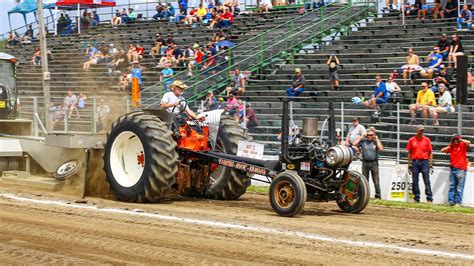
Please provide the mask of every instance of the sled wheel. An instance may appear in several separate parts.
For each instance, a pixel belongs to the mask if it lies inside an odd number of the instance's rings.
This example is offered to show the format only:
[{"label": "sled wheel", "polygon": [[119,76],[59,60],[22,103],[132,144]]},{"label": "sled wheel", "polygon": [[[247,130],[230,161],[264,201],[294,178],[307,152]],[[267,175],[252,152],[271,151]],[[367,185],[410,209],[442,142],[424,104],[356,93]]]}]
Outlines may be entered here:
[{"label": "sled wheel", "polygon": [[104,161],[104,170],[112,191],[116,194],[117,198],[124,201],[133,202],[155,202],[161,200],[175,182],[178,169],[177,162],[178,156],[175,150],[176,143],[172,138],[172,133],[162,121],[155,116],[139,112],[134,112],[121,117],[114,123],[107,137],[107,142],[105,146]]},{"label": "sled wheel", "polygon": [[[246,193],[247,186],[250,186],[250,180],[251,174],[249,174],[239,170],[233,169],[220,165],[210,174],[212,183],[210,187],[206,193],[208,197],[216,199],[227,200],[235,200]],[[238,144],[239,140],[248,140],[247,131],[241,127],[235,120],[228,116],[222,116],[221,119],[217,140],[217,145],[221,147],[225,153],[235,155],[237,154]]]},{"label": "sled wheel", "polygon": [[357,172],[353,171],[348,171],[349,174],[359,179],[357,195],[357,198],[351,200],[344,197],[341,199],[337,199],[336,202],[340,209],[347,213],[358,213],[365,209],[368,204],[370,196],[370,191],[369,184],[366,178],[361,174]]},{"label": "sled wheel", "polygon": [[297,214],[303,209],[306,202],[307,197],[307,193],[305,185],[302,179],[294,172],[289,171],[285,171],[285,172],[278,174],[276,178],[271,182],[269,192],[270,201],[271,205],[275,212],[282,216],[289,217],[293,216]]}]

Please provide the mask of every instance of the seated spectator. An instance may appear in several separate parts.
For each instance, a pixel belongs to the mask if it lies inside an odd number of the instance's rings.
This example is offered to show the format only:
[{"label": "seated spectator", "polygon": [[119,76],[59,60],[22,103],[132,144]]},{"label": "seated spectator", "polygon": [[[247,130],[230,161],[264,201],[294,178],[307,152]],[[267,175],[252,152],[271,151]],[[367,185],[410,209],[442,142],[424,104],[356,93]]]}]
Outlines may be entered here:
[{"label": "seated spectator", "polygon": [[52,128],[54,129],[57,125],[60,122],[64,121],[65,115],[64,107],[64,103],[61,104],[56,106],[52,105],[49,109],[49,111],[53,113],[51,117],[52,123]]},{"label": "seated spectator", "polygon": [[352,121],[352,125],[348,132],[348,133],[345,140],[345,145],[348,147],[352,148],[357,155],[360,151],[358,147],[354,145],[355,142],[363,136],[366,135],[367,131],[365,127],[361,124],[358,117],[354,117]]},{"label": "seated spectator", "polygon": [[191,25],[198,20],[197,15],[197,10],[196,8],[192,8],[187,16],[185,17],[184,22],[185,24],[190,25]]},{"label": "seated spectator", "polygon": [[[88,99],[86,95],[86,94],[81,92],[80,94],[79,92],[78,103],[78,108],[82,110],[83,109],[85,108],[87,99]],[[80,117],[79,115],[78,120]]]},{"label": "seated spectator", "polygon": [[383,82],[381,77],[382,76],[378,75],[374,78],[376,79],[376,83],[374,87],[374,93],[369,101],[362,102],[362,106],[363,105],[370,108],[374,110],[374,116],[378,116],[380,114],[379,105],[386,104],[388,101],[389,96],[389,92],[387,90],[385,82]]},{"label": "seated spectator", "polygon": [[415,118],[416,120],[416,113],[418,110],[422,110],[422,116],[423,118],[427,118],[429,114],[429,109],[436,106],[435,96],[433,92],[430,88],[429,90],[428,83],[426,82],[422,82],[421,87],[422,85],[422,89],[418,92],[416,102],[417,103],[409,105],[409,109],[411,117],[411,119],[410,124],[414,124],[416,123]]},{"label": "seated spectator", "polygon": [[186,5],[180,4],[179,5],[179,12],[175,17],[174,23],[178,24],[182,21],[184,21],[187,16],[187,7],[184,6]]},{"label": "seated spectator", "polygon": [[161,71],[160,76],[160,82],[162,82],[164,87],[165,91],[168,92],[170,91],[170,87],[174,80],[173,78],[174,74],[174,71],[171,69],[170,64],[166,64],[164,69]]},{"label": "seated spectator", "polygon": [[107,64],[108,70],[108,74],[110,75],[114,72],[118,70],[128,69],[129,65],[129,62],[126,54],[124,50],[120,50],[119,54],[109,63]]},{"label": "seated spectator", "polygon": [[196,13],[197,20],[201,22],[203,21],[208,12],[206,7],[204,7],[202,3],[200,3]]},{"label": "seated spectator", "polygon": [[194,61],[195,57],[194,51],[190,46],[186,46],[184,50],[182,55],[180,64],[179,65],[183,67],[188,67],[189,63],[189,62]]},{"label": "seated spectator", "polygon": [[194,47],[194,57],[192,58],[190,58],[188,65],[188,76],[193,76],[192,71],[193,71],[193,67],[196,66],[197,69],[200,69],[202,67],[202,63],[204,55],[200,48],[201,47],[197,44],[195,44]]},{"label": "seated spectator", "polygon": [[105,56],[101,53],[103,52],[99,51],[93,55],[88,61],[84,62],[83,66],[83,70],[85,71],[89,71],[91,65],[95,65],[100,63],[103,61],[105,61]]},{"label": "seated spectator", "polygon": [[108,118],[109,114],[111,110],[109,106],[105,104],[105,100],[104,99],[100,99],[98,106],[97,105],[96,116],[97,128],[98,132],[103,132],[107,130],[106,126],[106,122]]},{"label": "seated spectator", "polygon": [[238,100],[235,93],[233,91],[228,98],[226,102],[226,108],[229,112],[229,114],[233,116],[237,112],[238,106]]},{"label": "seated spectator", "polygon": [[408,78],[412,78],[412,74],[419,72],[422,69],[419,62],[419,56],[414,53],[413,48],[409,48],[408,52],[408,56],[406,58],[406,64],[401,67],[401,70],[403,74],[403,78],[405,83]]},{"label": "seated spectator", "polygon": [[203,74],[207,73],[207,71],[214,66],[215,66],[216,62],[216,60],[214,54],[213,56],[211,51],[207,51],[204,57],[203,56],[202,68],[201,66],[201,71],[204,71]]},{"label": "seated spectator", "polygon": [[247,78],[244,74],[242,74],[238,68],[235,68],[234,74],[232,77],[232,82],[231,86],[226,88],[228,97],[231,92],[236,92],[238,96],[239,95],[243,95],[245,92],[245,85]]},{"label": "seated spectator", "polygon": [[121,23],[124,24],[128,24],[128,23],[130,20],[129,15],[126,9],[124,8],[123,8],[120,14],[121,19]]},{"label": "seated spectator", "polygon": [[176,67],[177,63],[177,62],[173,55],[171,54],[167,54],[167,55],[162,57],[159,62],[156,68],[166,68],[167,64],[168,65],[171,67]]},{"label": "seated spectator", "polygon": [[133,8],[129,8],[128,13],[128,17],[129,19],[127,23],[130,22],[136,22],[138,15]]},{"label": "seated spectator", "polygon": [[34,32],[32,28],[32,27],[31,23],[28,27],[28,28],[24,35],[21,37],[20,42],[23,43],[31,43],[32,40],[34,35]]},{"label": "seated spectator", "polygon": [[204,101],[204,107],[208,110],[210,111],[215,110],[218,104],[218,103],[217,99],[212,91],[208,91],[208,92]]},{"label": "seated spectator", "polygon": [[122,20],[121,13],[117,8],[115,15],[114,15],[111,20],[111,24],[115,26],[122,24]]},{"label": "seated spectator", "polygon": [[79,113],[77,108],[78,102],[77,96],[73,94],[74,93],[70,90],[68,90],[63,102],[64,104],[64,108],[68,113],[68,118],[71,119],[73,111],[77,111],[76,112],[77,117],[79,117]]},{"label": "seated spectator", "polygon": [[446,61],[448,58],[450,46],[449,42],[447,39],[447,38],[446,34],[442,34],[439,41],[438,40],[437,46],[439,47],[440,53],[443,57],[443,61]]},{"label": "seated spectator", "polygon": [[460,13],[457,19],[457,29],[459,30],[463,30],[461,29],[466,28],[466,30],[470,30],[472,27],[472,14],[467,5],[463,5],[463,8]]},{"label": "seated spectator", "polygon": [[119,80],[118,91],[131,91],[131,75],[126,73],[124,73],[120,76]]},{"label": "seated spectator", "polygon": [[429,54],[427,58],[428,62],[428,68],[424,68],[424,69],[420,71],[420,75],[424,78],[428,79],[432,79],[434,75],[439,73],[439,69],[443,61],[443,57],[438,46],[433,47],[433,51]]},{"label": "seated spectator", "polygon": [[41,52],[39,47],[35,47],[35,49],[34,53],[32,57],[32,62],[34,66],[40,66],[41,64]]},{"label": "seated spectator", "polygon": [[456,0],[448,0],[448,1],[445,6],[444,11],[444,17],[447,18],[456,18],[458,15],[458,1]]},{"label": "seated spectator", "polygon": [[83,15],[81,19],[81,25],[83,29],[88,29],[90,25],[91,21],[91,17],[90,13],[85,10],[83,13]]},{"label": "seated spectator", "polygon": [[436,107],[432,107],[428,110],[431,116],[434,120],[434,126],[439,126],[438,115],[440,113],[450,113],[455,112],[455,110],[453,106],[451,93],[447,90],[444,84],[440,84],[439,87],[439,93],[438,106]]},{"label": "seated spectator", "polygon": [[418,11],[418,19],[424,20],[424,18],[425,20],[428,12],[428,5],[426,4],[426,0],[422,0],[420,1],[421,3],[421,7]]},{"label": "seated spectator", "polygon": [[258,126],[258,121],[257,116],[250,103],[246,103],[245,116],[243,119],[243,121],[245,125],[246,128],[250,129],[254,128]]},{"label": "seated spectator", "polygon": [[176,65],[177,66],[181,64],[183,59],[183,52],[176,44],[172,44],[172,54],[174,57],[176,61],[175,63]]},{"label": "seated spectator", "polygon": [[96,11],[93,11],[91,17],[91,26],[94,27],[98,26],[100,22],[100,18]]},{"label": "seated spectator", "polygon": [[464,51],[460,38],[456,35],[452,35],[452,39],[450,45],[449,55],[448,56],[450,60],[454,62],[454,68],[457,68],[457,56],[464,55]]},{"label": "seated spectator", "polygon": [[[264,13],[269,13],[269,12],[273,7],[271,0],[261,0],[259,7],[259,12]],[[309,9],[308,7],[307,9]]]},{"label": "seated spectator", "polygon": [[161,53],[161,48],[165,43],[166,41],[162,38],[160,33],[156,34],[155,46],[151,48],[151,52],[150,53],[152,57],[155,61],[156,63],[158,62],[157,55],[160,55]]},{"label": "seated spectator", "polygon": [[449,92],[449,88],[451,76],[447,70],[446,66],[441,64],[440,69],[438,76],[433,79],[433,85],[431,88],[432,91],[436,93],[437,92],[440,85],[440,84],[444,84],[444,85]]},{"label": "seated spectator", "polygon": [[444,14],[442,9],[441,0],[435,0],[432,7],[430,8],[430,12],[433,16],[434,19],[442,19],[444,18]]},{"label": "seated spectator", "polygon": [[221,19],[223,15],[224,12],[221,10],[220,10],[217,12],[213,11],[212,16],[212,20],[208,28],[209,29],[214,29],[217,25]]},{"label": "seated spectator", "polygon": [[386,84],[386,88],[390,95],[391,96],[396,97],[401,92],[401,88],[398,85],[394,80],[393,76],[390,76],[387,81]]},{"label": "seated spectator", "polygon": [[171,18],[175,16],[175,9],[172,5],[171,3],[167,3],[166,6],[164,16],[164,18]]},{"label": "seated spectator", "polygon": [[303,76],[300,68],[296,68],[295,71],[295,75],[294,75],[291,87],[287,89],[287,92],[288,96],[293,97],[295,97],[301,94],[304,90],[305,84],[305,80],[304,76]]},{"label": "seated spectator", "polygon": [[145,52],[144,48],[138,44],[137,43],[135,47],[136,49],[136,55],[133,59],[133,61],[137,61],[142,60]]},{"label": "seated spectator", "polygon": [[89,43],[86,49],[85,54],[84,60],[85,62],[91,59],[95,54],[96,53],[98,52],[98,49],[95,47],[91,45],[93,44]]},{"label": "seated spectator", "polygon": [[136,45],[132,44],[131,45],[130,43],[129,48],[127,52],[127,57],[129,62],[134,62],[137,57],[137,52]]},{"label": "seated spectator", "polygon": [[217,24],[217,28],[225,28],[229,27],[233,24],[234,20],[234,16],[233,15],[230,11],[231,10],[226,10],[220,17],[220,19]]},{"label": "seated spectator", "polygon": [[159,2],[155,8],[156,12],[157,12],[153,17],[154,20],[157,21],[163,18],[164,18],[165,6],[164,6],[160,3]]},{"label": "seated spectator", "polygon": [[114,44],[110,44],[109,47],[108,51],[105,57],[106,62],[107,64],[111,62],[116,59],[116,58],[119,54],[119,52],[117,48],[115,48]]},{"label": "seated spectator", "polygon": [[17,45],[19,42],[19,40],[16,35],[13,31],[10,31],[9,36],[7,40],[7,43],[6,48],[11,48],[13,46]]},{"label": "seated spectator", "polygon": [[414,4],[412,5],[410,5],[408,1],[405,4],[405,9],[406,15],[412,16],[417,15],[419,14],[419,10],[420,11],[423,4],[422,5],[422,0],[415,0]]}]

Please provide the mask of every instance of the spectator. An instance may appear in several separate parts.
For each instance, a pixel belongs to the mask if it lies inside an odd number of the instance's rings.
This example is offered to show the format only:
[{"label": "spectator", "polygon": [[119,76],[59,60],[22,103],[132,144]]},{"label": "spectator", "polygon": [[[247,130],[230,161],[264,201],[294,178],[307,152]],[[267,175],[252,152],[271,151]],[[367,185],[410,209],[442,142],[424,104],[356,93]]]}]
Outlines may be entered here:
[{"label": "spectator", "polygon": [[264,13],[269,13],[269,12],[273,7],[271,0],[261,0],[259,7],[259,12]]},{"label": "spectator", "polygon": [[429,54],[427,58],[428,62],[428,68],[425,68],[420,71],[420,75],[424,78],[430,79],[433,78],[434,74],[438,74],[439,72],[440,67],[443,61],[443,57],[438,46],[433,47],[433,51]]},{"label": "spectator", "polygon": [[93,11],[91,17],[91,26],[94,27],[98,26],[100,22],[100,18],[96,11]]},{"label": "spectator", "polygon": [[51,106],[49,109],[50,112],[53,112],[51,119],[52,121],[52,128],[54,129],[57,125],[60,122],[64,121],[65,115],[64,107],[64,103],[61,104],[56,106]]},{"label": "spectator", "polygon": [[386,88],[389,93],[391,97],[397,97],[399,92],[401,92],[401,88],[398,85],[394,80],[393,76],[390,76],[387,81],[386,84]]},{"label": "spectator", "polygon": [[431,89],[434,93],[438,92],[438,87],[439,89],[440,84],[444,84],[447,90],[449,91],[449,88],[451,76],[447,70],[445,66],[446,65],[442,65],[441,64],[439,73],[437,77],[433,79],[433,85],[431,88]]},{"label": "spectator", "polygon": [[303,76],[300,68],[296,68],[295,71],[295,75],[294,75],[291,87],[287,89],[287,92],[288,96],[293,97],[295,97],[301,94],[304,90],[305,84],[305,80],[304,76]]},{"label": "spectator", "polygon": [[87,47],[85,52],[85,56],[84,60],[85,62],[91,59],[95,54],[96,53],[98,52],[98,49],[95,47],[91,45],[93,44],[89,43]]},{"label": "spectator", "polygon": [[204,106],[207,110],[211,111],[217,108],[218,103],[217,99],[214,94],[213,91],[208,91],[208,92],[204,101]]},{"label": "spectator", "polygon": [[167,64],[168,65],[171,67],[175,67],[176,65],[176,60],[172,54],[167,54],[167,55],[162,57],[159,62],[156,68],[166,68]]},{"label": "spectator", "polygon": [[77,108],[78,102],[77,96],[73,94],[74,93],[70,90],[68,90],[63,102],[64,104],[64,109],[67,110],[68,114],[68,118],[71,119],[72,115],[72,114],[75,110],[76,112],[77,117],[79,117],[79,113]]},{"label": "spectator", "polygon": [[340,62],[336,55],[335,54],[331,54],[326,64],[329,66],[329,77],[331,84],[331,88],[334,90],[339,90],[339,78],[337,70],[337,68],[340,63]]},{"label": "spectator", "polygon": [[138,15],[133,8],[129,8],[128,17],[129,19],[127,23],[130,22],[136,22]]},{"label": "spectator", "polygon": [[246,128],[250,129],[254,128],[258,126],[258,121],[257,116],[250,103],[246,103],[246,109],[244,121],[245,125]]},{"label": "spectator", "polygon": [[469,10],[467,5],[465,4],[459,15],[457,19],[457,28],[458,30],[462,30],[464,25],[465,27],[466,25],[467,30],[470,30],[472,26],[472,12]]},{"label": "spectator", "polygon": [[439,126],[438,115],[440,113],[450,113],[455,112],[455,110],[453,106],[451,92],[447,91],[445,86],[442,82],[439,86],[439,94],[438,105],[437,107],[433,107],[429,109],[431,116],[434,120],[434,126]]},{"label": "spectator", "polygon": [[104,99],[100,99],[98,106],[97,105],[96,116],[97,128],[98,132],[104,132],[106,129],[106,122],[108,117],[111,110],[109,106],[105,104],[105,100]]},{"label": "spectator", "polygon": [[381,77],[382,76],[378,75],[374,78],[376,79],[376,83],[374,87],[374,93],[369,101],[362,102],[362,105],[373,109],[374,113],[374,116],[378,116],[380,114],[379,105],[388,103],[387,102],[389,97],[389,92],[388,92],[386,87],[385,82],[383,82]]},{"label": "spectator", "polygon": [[162,82],[164,87],[165,91],[168,92],[170,91],[170,87],[174,80],[173,79],[174,71],[170,68],[170,64],[167,64],[163,70],[161,71],[160,78],[160,82]]},{"label": "spectator", "polygon": [[386,7],[384,8],[388,8],[390,10],[396,10],[398,5],[398,0],[387,0],[385,1],[386,3]]},{"label": "spectator", "polygon": [[354,141],[353,146],[360,146],[362,157],[362,172],[369,182],[369,172],[371,176],[374,183],[375,191],[375,199],[381,199],[381,194],[379,178],[378,156],[378,152],[383,150],[384,147],[373,129],[369,128],[365,134],[359,137]]},{"label": "spectator", "polygon": [[422,85],[422,89],[418,92],[416,102],[415,104],[410,104],[409,107],[411,118],[410,124],[415,124],[416,112],[421,109],[422,111],[422,117],[427,118],[429,113],[429,109],[436,106],[435,96],[432,90],[428,88],[428,83],[426,82],[422,82],[421,87]]},{"label": "spectator", "polygon": [[444,17],[447,18],[456,18],[458,15],[458,1],[456,0],[448,0],[448,1],[445,6],[444,11]]},{"label": "spectator", "polygon": [[39,47],[35,47],[35,49],[34,53],[32,57],[32,62],[34,66],[40,66],[41,64],[41,52]]},{"label": "spectator", "polygon": [[420,202],[419,175],[421,172],[425,186],[425,192],[427,203],[431,204],[433,200],[433,196],[431,188],[430,179],[429,174],[433,171],[432,164],[432,147],[430,139],[424,135],[424,127],[420,125],[417,129],[417,134],[409,139],[406,149],[407,149],[408,153],[407,160],[408,158],[408,171],[412,176],[412,185],[414,197],[414,201],[418,203]]},{"label": "spectator", "polygon": [[406,58],[406,64],[401,67],[402,72],[403,74],[403,78],[406,85],[406,81],[409,77],[412,78],[412,74],[419,72],[422,69],[419,62],[419,56],[414,53],[413,48],[409,48],[407,57]]},{"label": "spectator", "polygon": [[204,71],[203,74],[206,74],[209,69],[215,65],[216,61],[214,56],[211,51],[207,51],[205,56],[203,58],[203,63],[201,69],[201,71]]},{"label": "spectator", "polygon": [[208,28],[209,29],[214,29],[214,27],[218,24],[222,17],[224,12],[221,10],[217,11],[219,12],[213,12],[212,20]]},{"label": "spectator", "polygon": [[232,83],[230,87],[227,87],[227,95],[228,97],[230,93],[233,92],[237,93],[237,95],[243,95],[245,92],[245,83],[247,79],[247,78],[243,73],[242,74],[238,68],[235,68],[234,74],[232,77]]},{"label": "spectator", "polygon": [[105,57],[105,61],[107,64],[111,62],[116,59],[119,54],[119,52],[117,48],[115,48],[114,44],[110,44],[109,47],[109,48]]},{"label": "spectator", "polygon": [[190,46],[186,46],[183,52],[183,57],[182,55],[181,64],[179,64],[183,67],[187,67],[189,64],[189,62],[194,60],[195,56],[194,51]]},{"label": "spectator", "polygon": [[136,47],[136,55],[134,59],[134,61],[142,60],[145,52],[144,48],[139,44],[136,44],[135,49]]},{"label": "spectator", "polygon": [[426,4],[426,0],[421,0],[421,7],[418,11],[418,19],[425,20],[428,12],[428,5]]},{"label": "spectator", "polygon": [[166,7],[166,11],[165,16],[167,18],[171,18],[175,16],[175,9],[172,4],[168,2]]},{"label": "spectator", "polygon": [[217,27],[220,28],[225,28],[229,27],[233,24],[234,20],[234,17],[232,13],[227,9],[220,17],[220,19],[217,24]]},{"label": "spectator", "polygon": [[352,127],[350,128],[345,141],[345,145],[352,148],[356,154],[360,151],[359,150],[354,144],[356,140],[365,135],[366,135],[367,131],[363,125],[359,123],[359,119],[358,117],[354,117],[352,121]]},{"label": "spectator", "polygon": [[203,60],[204,55],[200,48],[201,47],[197,44],[196,44],[192,47],[194,47],[194,57],[190,59],[188,66],[188,71],[187,75],[189,76],[193,76],[192,71],[194,66],[195,66],[199,69],[202,65],[201,64]]},{"label": "spectator", "polygon": [[183,4],[179,4],[179,12],[175,17],[175,23],[177,24],[184,20],[186,18],[187,14],[187,7],[184,5]]},{"label": "spectator", "polygon": [[57,21],[57,28],[58,32],[59,32],[66,28],[67,24],[66,23],[66,19],[63,12],[62,14],[61,12],[60,16]]},{"label": "spectator", "polygon": [[116,10],[116,12],[114,16],[112,17],[111,22],[112,25],[115,26],[122,24],[122,19],[121,14],[119,10]]},{"label": "spectator", "polygon": [[422,4],[422,0],[415,0],[414,4],[412,5],[407,1],[405,4],[405,9],[406,15],[413,16],[419,14],[420,9],[421,11]]},{"label": "spectator", "polygon": [[[432,15],[434,19],[442,19],[444,18],[444,14],[442,5],[441,4],[441,0],[435,0],[434,3],[434,4],[430,10]],[[445,1],[447,0],[443,0]]]},{"label": "spectator", "polygon": [[137,58],[137,54],[136,45],[132,44],[131,45],[130,43],[129,48],[127,52],[127,58],[129,62],[133,62]]},{"label": "spectator", "polygon": [[34,32],[32,28],[32,27],[31,23],[28,27],[28,28],[24,35],[21,37],[20,42],[23,43],[31,43],[32,40],[34,35]]},{"label": "spectator", "polygon": [[127,23],[131,20],[130,19],[128,15],[128,13],[125,8],[123,8],[120,14],[121,19],[121,23],[124,24],[129,24]]},{"label": "spectator", "polygon": [[457,56],[464,55],[464,50],[460,39],[456,34],[452,35],[452,39],[450,44],[450,48],[449,55],[450,60],[454,62],[454,68],[457,68]]},{"label": "spectator", "polygon": [[176,65],[178,65],[182,62],[184,55],[183,51],[174,43],[175,44],[172,44],[173,51],[172,53],[176,61]]},{"label": "spectator", "polygon": [[439,48],[439,52],[443,57],[443,61],[446,61],[448,58],[450,47],[449,40],[448,42],[446,34],[443,33],[440,38],[440,39],[437,44],[437,45]]},{"label": "spectator", "polygon": [[101,53],[103,52],[99,51],[95,53],[88,61],[84,62],[83,66],[83,70],[85,71],[89,71],[91,65],[95,65],[101,62],[101,61],[105,61],[105,56]]},{"label": "spectator", "polygon": [[178,115],[182,110],[179,108],[175,108],[178,107],[185,108],[184,111],[191,119],[197,119],[204,120],[204,117],[199,118],[188,106],[185,107],[181,105],[181,101],[185,100],[182,95],[184,91],[188,86],[184,82],[180,80],[175,80],[171,85],[171,91],[164,94],[161,103],[161,107],[169,112],[173,112]]},{"label": "spectator", "polygon": [[226,102],[226,108],[228,111],[229,115],[234,116],[236,115],[239,105],[238,100],[236,96],[237,96],[235,92],[231,92],[231,93]]},{"label": "spectator", "polygon": [[165,43],[166,42],[162,37],[160,33],[159,33],[157,34],[156,35],[155,46],[151,48],[151,53],[150,53],[153,58],[154,60],[155,58],[155,62],[158,63],[157,55],[160,55],[161,53],[161,48]]},{"label": "spectator", "polygon": [[19,40],[15,32],[11,31],[10,30],[9,36],[7,40],[7,43],[6,48],[11,48],[13,46],[17,45],[19,42]]},{"label": "spectator", "polygon": [[164,15],[165,9],[165,7],[160,3],[159,2],[155,8],[156,12],[157,12],[153,17],[154,20],[157,21],[163,18],[164,18],[165,14]]},{"label": "spectator", "polygon": [[120,76],[119,80],[118,91],[131,91],[131,74],[124,73]]},{"label": "spectator", "polygon": [[458,206],[462,205],[464,186],[466,178],[466,172],[468,167],[467,150],[469,149],[471,142],[465,139],[458,135],[455,135],[451,138],[450,145],[441,149],[441,152],[445,153],[450,154],[450,184],[448,194],[448,201],[451,206]]},{"label": "spectator", "polygon": [[[79,92],[78,104],[78,108],[82,110],[83,109],[85,108],[87,99],[88,99],[86,95],[86,94],[81,92],[80,94]],[[80,117],[79,115],[78,120]]]},{"label": "spectator", "polygon": [[138,89],[140,92],[140,88],[142,85],[142,74],[144,69],[141,67],[138,61],[134,61],[133,64],[133,65],[130,71],[131,75],[132,85],[134,79],[137,79],[138,83]]}]

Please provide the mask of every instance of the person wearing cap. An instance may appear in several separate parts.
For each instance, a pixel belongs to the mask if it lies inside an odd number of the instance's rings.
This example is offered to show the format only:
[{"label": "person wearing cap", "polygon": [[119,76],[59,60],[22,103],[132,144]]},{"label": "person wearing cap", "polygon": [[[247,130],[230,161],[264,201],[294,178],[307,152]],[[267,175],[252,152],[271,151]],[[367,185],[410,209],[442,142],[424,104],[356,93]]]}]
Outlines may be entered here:
[{"label": "person wearing cap", "polygon": [[454,135],[451,139],[450,143],[448,146],[441,149],[440,151],[450,155],[450,184],[448,192],[448,200],[450,205],[454,205],[458,206],[462,204],[464,186],[466,177],[466,172],[468,167],[467,150],[469,149],[471,142],[468,140],[464,139],[459,135]]},{"label": "person wearing cap", "polygon": [[433,75],[438,73],[441,65],[443,61],[443,56],[440,52],[440,50],[438,46],[434,46],[433,50],[428,56],[428,68],[425,68],[420,71],[420,75],[424,78],[429,79],[433,78]]},{"label": "person wearing cap", "polygon": [[380,75],[376,75],[375,80],[376,78],[376,82],[373,88],[374,88],[374,93],[371,98],[372,99],[362,102],[362,106],[363,105],[370,108],[374,111],[373,116],[376,117],[380,114],[379,105],[388,103],[388,99],[390,95],[390,94],[387,90],[385,82],[382,79]]},{"label": "person wearing cap", "polygon": [[132,81],[132,83],[134,78],[135,80],[135,77],[138,81],[138,84],[140,88],[142,84],[142,77],[143,69],[140,65],[138,61],[134,61],[132,66],[130,70]]},{"label": "person wearing cap", "polygon": [[447,90],[449,91],[450,88],[449,88],[451,77],[451,76],[448,71],[444,64],[443,63],[440,67],[439,73],[437,77],[433,79],[433,86],[432,84],[431,89],[434,93],[438,92],[438,87],[439,89],[440,84],[444,84]]},{"label": "person wearing cap", "polygon": [[339,78],[337,70],[337,68],[340,63],[339,59],[338,58],[335,54],[331,54],[327,62],[327,64],[329,67],[329,76],[331,84],[331,87],[332,89],[337,91],[339,88]]},{"label": "person wearing cap", "polygon": [[431,116],[434,120],[434,126],[439,126],[438,115],[440,113],[451,113],[455,112],[455,110],[453,106],[451,92],[447,91],[446,87],[442,82],[439,86],[439,94],[438,105],[439,106],[430,108],[429,111]]},{"label": "person wearing cap", "polygon": [[375,130],[372,126],[365,134],[357,138],[354,142],[354,146],[359,146],[362,154],[362,172],[365,177],[369,180],[369,174],[370,174],[374,183],[375,191],[375,199],[381,199],[381,194],[379,178],[378,156],[378,152],[383,150],[384,147],[380,140],[376,134]]},{"label": "person wearing cap", "polygon": [[443,61],[446,61],[447,59],[448,58],[450,45],[448,39],[447,40],[447,35],[444,33],[443,33],[440,38],[437,44],[437,45],[439,48],[440,53],[443,57]]},{"label": "person wearing cap", "polygon": [[458,30],[462,30],[464,25],[469,31],[472,27],[472,12],[467,8],[469,7],[465,4],[464,4],[462,9],[459,14],[457,20],[457,28]]},{"label": "person wearing cap", "polygon": [[411,117],[410,124],[415,124],[416,114],[417,110],[422,110],[422,116],[423,118],[427,118],[429,114],[429,109],[436,106],[436,102],[434,93],[433,92],[429,87],[427,82],[423,82],[421,83],[422,89],[418,92],[416,102],[415,104],[411,104],[409,105],[409,109]]},{"label": "person wearing cap", "polygon": [[162,98],[161,103],[161,107],[169,112],[173,112],[178,115],[184,107],[184,110],[190,118],[195,119],[199,119],[197,115],[186,105],[182,101],[186,100],[182,95],[188,86],[184,82],[180,80],[174,80],[171,85],[171,91],[165,93]]},{"label": "person wearing cap", "polygon": [[412,176],[412,188],[415,202],[420,202],[419,175],[421,172],[425,187],[425,192],[426,198],[428,203],[432,203],[433,199],[433,194],[431,189],[430,178],[430,172],[433,172],[432,159],[433,159],[432,152],[432,145],[430,139],[424,135],[424,126],[420,125],[417,129],[417,134],[409,139],[408,143],[406,147],[408,153],[407,157],[408,163],[408,171]]},{"label": "person wearing cap", "polygon": [[173,81],[174,72],[172,68],[171,70],[171,66],[169,63],[165,63],[165,68],[161,70],[160,75],[160,82],[162,82],[166,92],[168,92],[170,91],[170,87],[174,80]]},{"label": "person wearing cap", "polygon": [[303,76],[300,68],[296,68],[295,71],[295,75],[294,75],[291,87],[287,89],[287,92],[288,96],[293,97],[300,95],[304,90],[305,84],[305,80],[304,76]]}]

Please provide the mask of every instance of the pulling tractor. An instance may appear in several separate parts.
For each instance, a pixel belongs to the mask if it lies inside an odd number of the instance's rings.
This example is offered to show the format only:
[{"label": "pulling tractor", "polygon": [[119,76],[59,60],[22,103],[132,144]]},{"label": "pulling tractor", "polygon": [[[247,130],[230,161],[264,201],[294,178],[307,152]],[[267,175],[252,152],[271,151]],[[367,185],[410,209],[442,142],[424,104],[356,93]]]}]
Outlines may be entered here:
[{"label": "pulling tractor", "polygon": [[180,195],[211,198],[225,200],[236,200],[245,193],[254,174],[266,176],[270,184],[269,195],[271,205],[274,211],[282,216],[294,216],[303,209],[309,193],[314,200],[334,200],[343,211],[349,213],[358,213],[367,206],[369,199],[369,183],[362,174],[348,169],[353,159],[353,150],[343,145],[328,145],[316,138],[317,128],[312,128],[305,124],[302,132],[307,134],[289,134],[289,100],[283,102],[281,153],[278,160],[259,160],[236,155],[239,142],[248,140],[246,130],[230,117],[222,114],[222,110],[216,110],[205,113],[205,122],[187,120],[180,115],[188,105],[183,99],[176,108],[180,108],[179,115],[159,109],[148,109],[123,115],[113,124],[107,136],[103,158],[106,177],[111,189],[119,200],[130,202],[156,202],[162,200],[171,189]]}]

